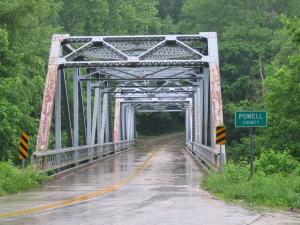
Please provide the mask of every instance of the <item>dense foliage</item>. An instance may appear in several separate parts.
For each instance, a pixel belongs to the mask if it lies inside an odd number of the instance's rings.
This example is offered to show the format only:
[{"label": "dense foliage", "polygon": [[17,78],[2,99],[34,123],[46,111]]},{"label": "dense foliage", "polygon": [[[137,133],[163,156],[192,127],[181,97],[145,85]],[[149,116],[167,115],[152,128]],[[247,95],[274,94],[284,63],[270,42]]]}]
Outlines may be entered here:
[{"label": "dense foliage", "polygon": [[82,35],[117,35],[155,33],[159,33],[160,25],[159,19],[157,16],[156,0],[89,0],[81,1],[63,0],[63,10],[60,11],[60,23],[63,27],[64,31],[71,34]]},{"label": "dense foliage", "polygon": [[249,166],[247,166],[247,162],[239,163],[241,164],[228,163],[226,167],[226,172],[222,174],[217,173],[205,178],[203,185],[205,188],[214,193],[219,197],[229,201],[236,200],[244,200],[252,205],[262,205],[279,208],[296,208],[300,209],[300,168],[299,163],[292,158],[289,154],[271,151],[263,153],[259,159],[255,163],[256,171],[252,179],[249,179]]},{"label": "dense foliage", "polygon": [[[218,31],[219,42],[224,110],[224,120],[229,132],[227,150],[230,159],[237,161],[248,159],[248,145],[247,130],[234,128],[234,111],[241,109],[259,109],[268,111],[268,128],[255,130],[255,144],[256,158],[264,151],[285,152],[298,160],[300,156],[300,100],[300,58],[299,49],[300,37],[299,22],[300,2],[296,0],[242,0],[138,0],[90,0],[84,1],[72,0],[1,0],[0,6],[0,160],[17,159],[18,139],[21,130],[27,131],[30,135],[31,152],[34,147],[36,137],[44,83],[45,71],[51,36],[54,32],[67,33],[78,35],[151,34],[158,33],[197,33],[201,31]],[[182,118],[169,114],[145,114],[139,116],[146,124],[137,123],[141,132],[152,134],[158,130],[167,132],[178,127],[173,125],[172,119],[183,122]]]},{"label": "dense foliage", "polygon": [[0,195],[11,194],[16,193],[21,191],[25,191],[30,189],[40,187],[42,183],[48,179],[48,178],[45,174],[41,174],[34,171],[31,167],[27,167],[25,170],[21,170],[13,166],[14,165],[10,162],[0,162]]},{"label": "dense foliage", "polygon": [[138,136],[140,135],[138,134],[147,135],[157,135],[170,132],[183,131],[184,129],[184,116],[179,113],[170,113],[166,112],[162,113],[157,112],[153,113],[141,113],[136,116],[138,116],[137,127]]}]

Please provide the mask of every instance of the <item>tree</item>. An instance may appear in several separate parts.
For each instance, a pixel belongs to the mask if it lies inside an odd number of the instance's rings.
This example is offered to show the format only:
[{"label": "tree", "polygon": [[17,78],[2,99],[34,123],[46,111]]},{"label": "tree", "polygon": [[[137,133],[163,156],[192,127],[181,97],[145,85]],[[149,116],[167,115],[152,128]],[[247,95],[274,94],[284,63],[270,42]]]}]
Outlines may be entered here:
[{"label": "tree", "polygon": [[[241,141],[248,134],[242,130],[235,130],[234,125],[234,110],[239,109],[264,109],[264,78],[270,74],[265,72],[267,66],[273,59],[279,50],[281,46],[274,43],[274,33],[283,26],[279,21],[279,16],[282,12],[289,16],[295,16],[299,14],[300,8],[300,1],[290,0],[283,2],[279,0],[260,0],[256,1],[248,0],[243,1],[237,0],[230,1],[222,0],[186,0],[182,10],[182,19],[179,23],[179,32],[196,33],[203,31],[214,31],[218,32],[222,90],[224,109],[224,119],[225,123],[229,129],[229,149],[239,148],[238,146]],[[286,59],[288,52],[283,52],[282,57]]]},{"label": "tree", "polygon": [[159,0],[159,2],[158,9],[160,18],[164,20],[165,19],[168,17],[170,17],[170,19],[176,23],[178,23],[180,20],[180,12],[184,3],[184,0]]},{"label": "tree", "polygon": [[159,31],[159,19],[157,16],[158,13],[156,8],[157,2],[156,0],[100,0],[75,1],[65,0],[63,9],[61,13],[61,23],[64,28],[64,30],[74,35],[113,35],[120,34],[118,35],[133,34],[145,34],[154,33]]},{"label": "tree", "polygon": [[48,56],[50,40],[53,33],[59,30],[55,24],[60,6],[59,2],[54,0],[30,0],[26,1],[18,0],[4,0],[0,2],[0,125],[0,134],[2,138],[0,141],[0,160],[14,159],[18,159],[18,141],[21,129],[30,134],[30,151],[34,148],[38,125],[38,121],[40,114],[43,89],[43,78],[45,74],[45,70],[46,60]]},{"label": "tree", "polygon": [[8,38],[10,42],[10,47],[16,52],[25,54],[26,56],[31,55],[35,55],[45,57],[47,57],[49,49],[50,39],[53,33],[58,30],[56,26],[57,22],[58,14],[61,4],[55,0],[1,0],[0,5],[0,27],[4,28],[8,33]]},{"label": "tree", "polygon": [[[282,40],[281,45],[281,49],[274,58],[274,59],[267,69],[268,77],[267,75],[266,82],[267,92],[265,100],[267,110],[269,114],[269,123],[265,133],[264,132],[265,144],[267,147],[282,150],[288,149],[296,157],[300,160],[300,142],[299,138],[300,126],[300,106],[299,102],[300,96],[300,35],[300,19],[289,20],[283,16],[283,20],[285,24],[285,28],[277,33]],[[282,52],[286,53],[287,45],[290,50],[287,60],[282,58]],[[282,42],[286,42],[283,45]]]},{"label": "tree", "polygon": [[15,159],[17,158],[18,138],[22,129],[29,133],[35,133],[37,126],[37,119],[33,118],[32,115],[35,109],[33,104],[31,104],[32,99],[34,99],[34,92],[29,92],[28,90],[33,90],[38,87],[35,79],[31,80],[24,76],[21,76],[22,68],[20,65],[20,57],[9,49],[9,45],[7,32],[0,28],[0,62],[4,62],[5,64],[0,63],[0,136],[2,137],[0,141],[0,160]]}]

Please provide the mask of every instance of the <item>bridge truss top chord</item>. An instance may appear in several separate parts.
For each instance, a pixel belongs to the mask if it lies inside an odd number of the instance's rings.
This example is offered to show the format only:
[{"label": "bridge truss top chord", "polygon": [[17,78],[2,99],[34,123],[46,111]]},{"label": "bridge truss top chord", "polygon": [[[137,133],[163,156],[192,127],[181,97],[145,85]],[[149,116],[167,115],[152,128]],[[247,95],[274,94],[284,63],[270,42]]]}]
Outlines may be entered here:
[{"label": "bridge truss top chord", "polygon": [[[36,151],[48,150],[48,147],[52,113],[55,107],[55,150],[64,147],[77,147],[81,145],[89,145],[132,140],[136,137],[135,124],[135,116],[137,112],[185,112],[186,143],[195,143],[215,151],[220,147],[215,144],[215,126],[223,124],[223,118],[218,55],[217,36],[215,32],[204,32],[194,35],[150,35],[128,36],[71,36],[64,34],[53,36],[50,54],[39,130]],[[68,146],[62,146],[62,135],[67,135]],[[73,98],[69,98],[68,92],[72,91]],[[112,106],[114,106],[114,117],[112,113]],[[71,81],[71,86],[66,84]],[[221,151],[225,154],[225,148]]]}]

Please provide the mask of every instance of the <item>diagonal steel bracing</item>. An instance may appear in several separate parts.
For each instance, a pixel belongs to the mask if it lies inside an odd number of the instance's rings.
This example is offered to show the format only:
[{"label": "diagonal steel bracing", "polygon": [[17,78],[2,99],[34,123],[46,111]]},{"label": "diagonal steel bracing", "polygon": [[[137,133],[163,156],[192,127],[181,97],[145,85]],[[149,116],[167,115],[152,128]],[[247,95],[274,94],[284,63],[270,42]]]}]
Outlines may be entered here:
[{"label": "diagonal steel bracing", "polygon": [[[128,36],[82,36],[54,35],[52,41],[39,130],[36,151],[48,150],[52,112],[55,104],[55,144],[54,148],[88,146],[96,144],[102,145],[113,141],[115,145],[121,141],[129,141],[134,140],[136,136],[135,126],[136,112],[184,112],[186,131],[186,144],[200,159],[218,169],[219,163],[215,159],[219,157],[225,162],[225,148],[215,144],[215,127],[223,123],[223,117],[218,54],[217,35],[213,32],[205,32],[193,35],[150,35]],[[97,151],[91,147],[87,147],[87,158],[92,160]],[[62,143],[62,137],[66,134],[68,138],[68,143]],[[70,100],[67,92],[71,90],[73,96]],[[64,103],[64,114],[61,113],[61,103]],[[74,158],[80,158],[78,151],[74,153]],[[114,115],[111,113],[114,106]]]}]

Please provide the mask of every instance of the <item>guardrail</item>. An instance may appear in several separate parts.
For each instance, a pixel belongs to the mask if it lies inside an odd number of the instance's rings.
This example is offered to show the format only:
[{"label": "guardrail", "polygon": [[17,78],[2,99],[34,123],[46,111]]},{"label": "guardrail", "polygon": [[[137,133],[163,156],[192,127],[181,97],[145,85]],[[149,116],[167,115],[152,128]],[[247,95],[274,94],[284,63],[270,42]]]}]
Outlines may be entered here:
[{"label": "guardrail", "polygon": [[34,152],[32,156],[31,163],[33,167],[41,171],[46,171],[60,169],[72,165],[80,164],[91,161],[95,159],[99,159],[104,157],[110,155],[129,149],[133,146],[135,141],[131,140],[132,141],[123,141],[116,143],[111,143],[99,144],[87,146],[73,147],[56,150],[38,151]]},{"label": "guardrail", "polygon": [[203,164],[210,169],[217,171],[219,170],[220,166],[220,154],[217,152],[211,147],[203,145],[193,142],[186,142],[186,146],[189,151],[194,155],[197,160],[198,160]]}]

